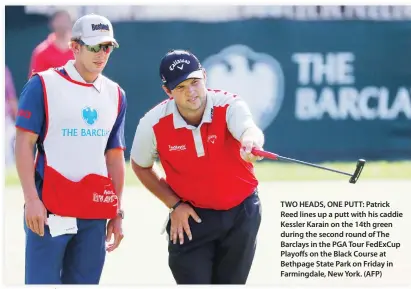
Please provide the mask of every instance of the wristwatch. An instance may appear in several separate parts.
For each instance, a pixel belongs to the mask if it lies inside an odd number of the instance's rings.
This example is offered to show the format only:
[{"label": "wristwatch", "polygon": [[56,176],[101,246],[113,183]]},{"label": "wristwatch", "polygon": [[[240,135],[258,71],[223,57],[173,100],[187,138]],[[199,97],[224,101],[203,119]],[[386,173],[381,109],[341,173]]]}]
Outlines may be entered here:
[{"label": "wristwatch", "polygon": [[183,203],[182,199],[181,201],[180,199],[171,209],[170,207],[169,213],[171,214],[179,205]]},{"label": "wristwatch", "polygon": [[124,220],[124,210],[120,209],[119,209],[117,213],[117,216],[120,216],[122,220],[123,218]]}]

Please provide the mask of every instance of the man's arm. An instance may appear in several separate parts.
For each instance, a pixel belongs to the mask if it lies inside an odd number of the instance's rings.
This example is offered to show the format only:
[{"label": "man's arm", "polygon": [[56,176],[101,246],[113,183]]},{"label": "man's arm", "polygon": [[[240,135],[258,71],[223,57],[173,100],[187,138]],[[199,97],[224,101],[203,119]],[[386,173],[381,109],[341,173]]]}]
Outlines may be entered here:
[{"label": "man's arm", "polygon": [[172,208],[180,199],[174,192],[166,182],[165,180],[153,166],[149,167],[143,167],[139,165],[133,160],[131,160],[132,168],[134,172],[143,185],[169,208]]},{"label": "man's arm", "polygon": [[127,107],[127,101],[126,96],[124,90],[120,89],[120,109],[116,121],[110,134],[106,148],[105,156],[106,158],[106,163],[108,174],[112,180],[113,184],[118,200],[118,209],[121,209],[122,201],[122,194],[124,189],[125,179],[125,159],[124,155],[125,145],[125,138],[124,133],[125,119]]},{"label": "man's arm", "polygon": [[[141,119],[136,131],[131,152],[131,157],[132,169],[138,178],[148,190],[164,203],[169,208],[176,208],[170,215],[170,230],[169,235],[171,240],[175,245],[180,239],[180,244],[184,244],[184,231],[189,239],[192,240],[192,236],[188,220],[190,216],[197,222],[200,223],[201,219],[190,205],[180,202],[180,199],[167,183],[154,168],[154,161],[157,154],[156,141],[151,121],[147,120],[147,115]],[[173,207],[177,204],[178,202],[178,207]]]},{"label": "man's arm", "polygon": [[37,75],[30,79],[23,89],[19,103],[19,112],[16,121],[17,132],[16,133],[16,143],[15,147],[16,163],[17,170],[24,194],[25,206],[25,218],[27,226],[34,232],[41,236],[44,236],[44,225],[47,219],[46,210],[39,198],[34,179],[35,172],[34,163],[34,146],[41,132],[45,119],[43,92],[42,86],[40,78]]},{"label": "man's arm", "polygon": [[255,126],[245,129],[245,130],[241,136],[240,141],[242,144],[247,141],[252,140],[255,145],[260,149],[263,147],[264,143],[264,135],[261,129],[256,126]]},{"label": "man's arm", "polygon": [[16,163],[17,170],[23,191],[24,197],[25,219],[26,224],[29,229],[40,236],[44,236],[44,227],[47,222],[47,211],[43,203],[40,199],[35,185],[34,174],[35,169],[34,166],[33,148],[38,136],[37,134],[18,128],[16,134],[16,143],[15,147]]},{"label": "man's arm", "polygon": [[131,162],[133,171],[144,186],[159,199],[169,208],[173,207],[180,199],[174,192],[154,167],[154,162],[157,156],[156,141],[152,125],[147,115],[141,119],[139,123],[135,134],[131,151]]},{"label": "man's arm", "polygon": [[122,193],[124,189],[125,179],[125,162],[124,151],[121,149],[111,149],[106,152],[106,161],[107,169],[108,173],[112,180],[113,184],[118,200],[118,209],[122,209]]},{"label": "man's arm", "polygon": [[[106,152],[106,161],[108,173],[112,180],[115,191],[118,199],[117,208],[119,211],[122,207],[122,195],[124,187],[125,177],[125,166],[124,153],[122,149],[111,149]],[[109,221],[107,225],[106,242],[110,241],[114,234],[114,239],[113,243],[109,244],[106,249],[108,252],[112,252],[119,246],[121,242],[124,237],[122,229],[122,219],[117,216]]]},{"label": "man's arm", "polygon": [[[122,197],[125,180],[125,160],[124,156],[125,142],[124,130],[127,105],[127,99],[124,90],[120,89],[119,105],[120,109],[115,123],[110,134],[105,151],[106,163],[108,174],[112,181],[118,200],[118,209],[122,209]],[[105,249],[109,252],[111,252],[119,246],[124,237],[122,229],[122,219],[117,217],[110,220],[107,225],[106,240],[108,243],[114,234],[114,242]]]},{"label": "man's arm", "polygon": [[228,128],[233,137],[241,143],[242,149],[240,152],[244,160],[251,162],[255,161],[259,158],[251,154],[251,150],[255,147],[261,150],[264,144],[264,135],[261,129],[255,124],[248,106],[245,101],[240,98],[236,97],[229,107],[227,111],[226,119]]},{"label": "man's arm", "polygon": [[15,146],[16,166],[23,190],[25,199],[30,199],[38,197],[34,179],[34,147],[40,133],[45,120],[45,114],[42,83],[39,76],[35,76],[31,79],[30,79],[24,87],[20,97],[18,108],[19,113],[16,119],[16,142]]},{"label": "man's arm", "polygon": [[32,132],[17,128],[16,135],[15,154],[16,162],[16,166],[18,174],[21,184],[23,190],[25,203],[28,203],[29,201],[39,199],[39,198],[35,184],[34,175],[35,175],[34,160],[34,146],[38,138],[38,135]]}]

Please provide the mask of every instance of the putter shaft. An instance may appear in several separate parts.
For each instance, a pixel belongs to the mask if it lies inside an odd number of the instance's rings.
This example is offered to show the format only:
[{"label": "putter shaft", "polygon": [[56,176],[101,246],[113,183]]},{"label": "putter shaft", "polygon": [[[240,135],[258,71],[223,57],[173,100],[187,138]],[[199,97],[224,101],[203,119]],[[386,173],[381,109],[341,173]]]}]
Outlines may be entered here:
[{"label": "putter shaft", "polygon": [[290,162],[297,163],[313,167],[329,171],[345,175],[351,177],[349,181],[350,183],[355,184],[357,181],[361,173],[366,161],[362,159],[358,160],[355,172],[352,174],[337,170],[329,168],[323,166],[310,163],[294,159],[285,157],[269,152],[263,150],[259,150],[255,148],[252,149],[252,154],[274,160],[281,160]]},{"label": "putter shaft", "polygon": [[318,168],[329,171],[341,174],[352,177],[352,174],[351,174],[337,170],[329,168],[314,164],[302,161],[289,158],[285,157],[284,157],[277,155],[277,158],[280,160],[286,160],[284,161],[294,162],[302,164],[309,166]]}]

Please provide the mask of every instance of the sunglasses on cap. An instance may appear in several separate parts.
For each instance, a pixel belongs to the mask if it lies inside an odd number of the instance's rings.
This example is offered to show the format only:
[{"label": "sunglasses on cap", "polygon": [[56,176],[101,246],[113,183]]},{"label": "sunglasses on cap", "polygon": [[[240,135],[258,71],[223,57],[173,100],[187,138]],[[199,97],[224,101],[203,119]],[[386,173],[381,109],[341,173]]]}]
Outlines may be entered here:
[{"label": "sunglasses on cap", "polygon": [[103,49],[104,52],[109,53],[114,49],[114,45],[112,44],[101,44],[93,45],[93,46],[85,44],[82,40],[76,40],[76,42],[83,46],[85,46],[87,50],[94,53],[98,53],[99,52]]}]

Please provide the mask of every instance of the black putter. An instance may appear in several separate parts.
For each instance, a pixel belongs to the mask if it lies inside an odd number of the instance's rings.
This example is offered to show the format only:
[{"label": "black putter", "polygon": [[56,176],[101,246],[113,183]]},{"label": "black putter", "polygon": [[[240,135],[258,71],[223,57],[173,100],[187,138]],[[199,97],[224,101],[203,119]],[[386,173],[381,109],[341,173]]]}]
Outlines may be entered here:
[{"label": "black putter", "polygon": [[292,162],[302,164],[313,167],[318,168],[329,171],[345,175],[350,176],[349,183],[355,184],[359,178],[364,166],[366,161],[363,159],[359,159],[357,162],[356,168],[354,174],[352,174],[337,170],[318,165],[302,161],[289,158],[285,157],[269,152],[253,148],[251,153],[255,155],[255,156],[259,156],[274,160],[280,160]]}]

